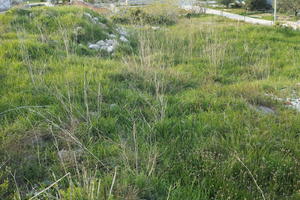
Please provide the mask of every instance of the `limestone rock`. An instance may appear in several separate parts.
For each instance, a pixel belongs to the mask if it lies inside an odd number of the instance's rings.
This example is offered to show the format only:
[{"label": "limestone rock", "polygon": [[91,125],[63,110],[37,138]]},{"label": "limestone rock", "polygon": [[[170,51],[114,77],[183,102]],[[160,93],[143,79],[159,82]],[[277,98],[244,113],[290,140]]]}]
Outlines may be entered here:
[{"label": "limestone rock", "polygon": [[127,31],[123,28],[121,27],[119,27],[116,29],[118,33],[122,36],[126,36],[125,37],[128,35]]},{"label": "limestone rock", "polygon": [[125,43],[129,42],[127,38],[125,36],[121,35],[120,37],[120,41],[125,42]]},{"label": "limestone rock", "polygon": [[264,106],[259,106],[255,108],[262,113],[267,114],[273,114],[276,112],[274,110],[268,107]]},{"label": "limestone rock", "polygon": [[118,45],[118,41],[114,39],[107,39],[105,40],[101,40],[99,41],[95,44],[89,44],[88,48],[89,47],[91,49],[97,50],[101,50],[105,51],[109,53],[111,53],[115,50]]},{"label": "limestone rock", "polygon": [[91,49],[98,50],[100,49],[100,46],[96,44],[89,44],[89,46],[87,46]]}]

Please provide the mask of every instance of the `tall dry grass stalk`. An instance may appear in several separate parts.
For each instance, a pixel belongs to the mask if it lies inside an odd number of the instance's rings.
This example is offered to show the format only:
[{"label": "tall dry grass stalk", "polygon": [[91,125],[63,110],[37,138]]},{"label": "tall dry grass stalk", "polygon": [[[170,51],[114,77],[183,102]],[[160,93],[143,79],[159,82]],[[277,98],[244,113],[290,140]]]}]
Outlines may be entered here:
[{"label": "tall dry grass stalk", "polygon": [[223,70],[224,65],[224,61],[226,54],[228,44],[221,39],[223,38],[220,38],[220,34],[216,31],[222,31],[220,30],[216,30],[212,27],[213,28],[208,28],[208,30],[207,34],[204,38],[205,42],[202,53],[202,57],[203,57],[208,60],[208,71],[210,76],[217,77],[219,73]]},{"label": "tall dry grass stalk", "polygon": [[22,58],[22,60],[25,66],[27,67],[29,75],[30,75],[31,81],[34,87],[36,87],[36,79],[35,79],[33,63],[30,57],[28,52],[28,48],[26,47],[24,35],[26,35],[26,31],[25,28],[17,28],[17,34],[19,42],[20,51]]}]

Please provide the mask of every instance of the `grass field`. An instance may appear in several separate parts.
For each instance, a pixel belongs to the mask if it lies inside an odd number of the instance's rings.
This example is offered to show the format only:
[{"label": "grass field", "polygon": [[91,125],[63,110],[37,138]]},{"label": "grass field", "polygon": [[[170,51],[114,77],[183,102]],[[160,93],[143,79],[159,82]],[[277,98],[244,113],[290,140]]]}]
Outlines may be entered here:
[{"label": "grass field", "polygon": [[[223,18],[203,15],[187,18],[178,16],[172,25],[161,25],[162,20],[154,20],[160,28],[152,29],[153,24],[141,24],[140,17],[123,26],[130,32],[129,44],[123,44],[111,55],[87,49],[88,43],[107,38],[107,34],[115,33],[118,25],[110,22],[109,16],[105,17],[91,11],[73,7],[35,8],[31,10],[11,10],[0,17],[0,199],[29,199],[37,195],[37,199],[74,199],[78,200],[119,199],[174,199],[178,200],[219,199],[300,199],[300,153],[299,149],[300,119],[298,112],[273,99],[270,95],[284,98],[300,96],[300,33],[286,29],[250,25],[227,20]],[[84,15],[84,11],[98,17],[103,26],[95,25]],[[260,105],[272,109],[271,114],[260,111]],[[174,10],[159,19],[164,19],[179,13]]]}]

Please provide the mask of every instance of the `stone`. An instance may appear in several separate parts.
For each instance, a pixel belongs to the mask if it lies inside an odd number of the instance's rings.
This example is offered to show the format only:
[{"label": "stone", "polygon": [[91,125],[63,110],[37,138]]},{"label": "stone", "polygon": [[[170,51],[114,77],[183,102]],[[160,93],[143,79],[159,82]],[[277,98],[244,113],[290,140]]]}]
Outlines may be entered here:
[{"label": "stone", "polygon": [[129,42],[127,38],[125,36],[121,35],[120,37],[120,41],[125,42],[125,43]]},{"label": "stone", "polygon": [[100,24],[99,19],[98,17],[94,17],[89,13],[85,12],[83,15],[88,18],[89,18],[90,21],[95,24]]},{"label": "stone", "polygon": [[94,17],[89,13],[85,12],[83,15],[88,18],[89,18],[89,19],[92,23],[97,24],[102,28],[104,29],[108,29],[108,26],[105,24],[101,23],[99,18],[98,17]]},{"label": "stone", "polygon": [[299,112],[300,112],[300,98],[280,98],[273,95],[270,95],[266,94],[266,96],[268,96],[272,98],[274,100],[281,102],[283,102],[286,106],[296,110]]},{"label": "stone", "polygon": [[154,26],[150,27],[154,30],[159,30],[160,28],[161,27]]},{"label": "stone", "polygon": [[113,34],[109,34],[109,37],[114,39],[115,37],[116,39],[116,35]]},{"label": "stone", "polygon": [[86,11],[83,15],[89,18],[89,19],[93,19],[92,18],[91,14],[87,13]]},{"label": "stone", "polygon": [[272,109],[268,107],[264,106],[259,106],[255,108],[257,109],[257,110],[265,114],[275,114],[275,111]]},{"label": "stone", "polygon": [[114,40],[110,39],[104,41],[107,43],[105,44],[112,45],[114,44]]},{"label": "stone", "polygon": [[250,109],[251,108],[256,111],[263,114],[275,114],[275,112],[272,108],[264,106],[256,106],[250,105]]},{"label": "stone", "polygon": [[127,36],[128,35],[127,31],[123,28],[121,27],[119,27],[116,29],[117,31],[120,35]]},{"label": "stone", "polygon": [[105,46],[106,44],[104,40],[101,40],[96,43],[96,44],[100,46]]},{"label": "stone", "polygon": [[95,44],[89,44],[88,48],[89,47],[91,49],[97,50],[101,50],[105,51],[109,53],[112,53],[118,45],[118,44],[117,40],[113,39],[107,39],[105,40],[101,40],[99,41]]},{"label": "stone", "polygon": [[97,44],[89,44],[88,48],[96,50],[99,50],[101,47]]},{"label": "stone", "polygon": [[99,18],[95,17],[94,16],[93,21],[98,22],[99,20]]},{"label": "stone", "polygon": [[287,98],[287,102],[288,106],[300,112],[300,98],[296,99]]},{"label": "stone", "polygon": [[108,46],[106,50],[108,53],[112,53],[114,51],[114,47],[112,46]]},{"label": "stone", "polygon": [[298,22],[287,22],[284,24],[282,24],[283,27],[290,28],[294,30],[296,30],[300,29],[300,23]]}]

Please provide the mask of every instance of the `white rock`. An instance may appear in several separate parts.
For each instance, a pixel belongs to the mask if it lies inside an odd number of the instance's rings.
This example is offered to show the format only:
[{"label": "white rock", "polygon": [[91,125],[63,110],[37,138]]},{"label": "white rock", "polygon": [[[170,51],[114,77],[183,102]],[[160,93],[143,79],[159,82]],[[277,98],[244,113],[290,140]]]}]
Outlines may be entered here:
[{"label": "white rock", "polygon": [[156,30],[160,29],[160,27],[154,26],[150,27],[154,30]]},{"label": "white rock", "polygon": [[108,48],[107,46],[107,51],[108,53],[112,53],[113,52],[115,48],[113,46],[109,46]]},{"label": "white rock", "polygon": [[116,29],[120,35],[127,36],[128,33],[127,32],[124,28],[120,27],[119,27]]},{"label": "white rock", "polygon": [[108,39],[110,40],[106,40],[106,43],[110,45],[110,46],[114,46],[118,43],[117,42],[116,40]]},{"label": "white rock", "polygon": [[265,114],[274,114],[275,112],[273,109],[265,106],[258,106],[256,109],[261,112]]},{"label": "white rock", "polygon": [[281,25],[284,27],[288,27],[294,29],[292,30],[296,30],[300,29],[300,25],[299,22],[286,22],[286,23]]},{"label": "white rock", "polygon": [[112,38],[116,38],[116,35],[112,34],[109,34],[109,37]]},{"label": "white rock", "polygon": [[100,46],[105,46],[106,45],[105,41],[101,40],[96,43],[96,44]]},{"label": "white rock", "polygon": [[296,110],[300,112],[300,98],[280,98],[273,95],[270,95],[266,94],[266,96],[268,96],[272,98],[274,100],[278,101],[283,102],[286,106]]},{"label": "white rock", "polygon": [[108,46],[101,46],[100,49],[101,50],[107,51]]},{"label": "white rock", "polygon": [[101,47],[99,45],[95,44],[90,44],[88,47],[88,48],[96,50],[99,50]]},{"label": "white rock", "polygon": [[91,22],[95,24],[99,24],[102,28],[106,28],[108,27],[104,24],[100,22],[99,23],[99,18],[98,17],[94,17],[90,14],[86,12],[83,14],[83,15],[88,18],[89,18]]},{"label": "white rock", "polygon": [[289,106],[295,109],[300,112],[300,99],[287,99],[289,104],[291,104]]},{"label": "white rock", "polygon": [[96,44],[89,44],[89,48],[92,49],[97,50],[101,50],[105,51],[109,53],[112,53],[118,45],[118,44],[117,40],[113,39],[108,39],[104,40],[102,40],[98,41]]},{"label": "white rock", "polygon": [[120,40],[123,42],[127,42],[125,43],[129,42],[127,38],[125,36],[121,35]]},{"label": "white rock", "polygon": [[92,19],[92,18],[91,14],[90,14],[86,12],[83,14],[83,15],[91,19]]}]

